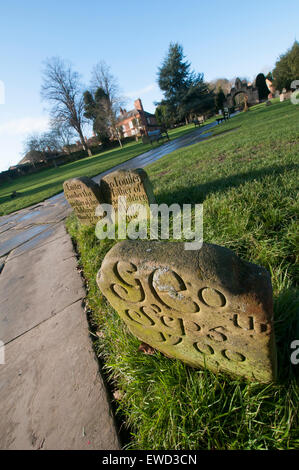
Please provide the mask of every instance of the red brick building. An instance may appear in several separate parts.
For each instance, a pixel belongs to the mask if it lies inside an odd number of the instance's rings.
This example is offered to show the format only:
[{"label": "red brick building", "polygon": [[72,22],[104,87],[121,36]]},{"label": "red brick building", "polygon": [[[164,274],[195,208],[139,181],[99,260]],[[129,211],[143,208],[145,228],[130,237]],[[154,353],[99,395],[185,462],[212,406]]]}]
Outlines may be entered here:
[{"label": "red brick building", "polygon": [[159,129],[159,127],[156,120],[155,115],[144,111],[142,103],[140,98],[134,101],[134,109],[130,111],[125,111],[127,110],[121,108],[120,113],[118,120],[117,125],[122,128],[123,135],[126,137],[137,135],[148,135],[149,130],[150,131]]}]

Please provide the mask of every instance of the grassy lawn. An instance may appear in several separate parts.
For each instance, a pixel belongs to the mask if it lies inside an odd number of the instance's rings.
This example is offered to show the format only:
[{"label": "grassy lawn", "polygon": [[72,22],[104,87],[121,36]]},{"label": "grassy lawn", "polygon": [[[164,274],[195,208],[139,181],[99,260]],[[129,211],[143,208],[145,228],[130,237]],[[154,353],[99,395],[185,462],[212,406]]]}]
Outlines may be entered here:
[{"label": "grassy lawn", "polygon": [[[159,145],[158,143],[144,145],[142,142],[132,142],[123,146],[123,149],[117,148],[103,152],[102,153],[66,164],[57,168],[47,169],[37,173],[21,177],[16,179],[11,182],[4,183],[0,188],[0,215],[8,214],[15,211],[42,201],[62,191],[62,185],[65,180],[73,177],[84,176],[91,177],[105,171],[114,166],[139,155]],[[193,123],[170,131],[169,132],[170,141],[191,132],[195,129]],[[14,190],[21,194],[15,200],[10,197]],[[212,122],[211,118],[207,123]]]},{"label": "grassy lawn", "polygon": [[158,203],[204,203],[204,240],[230,248],[242,258],[263,266],[271,272],[274,294],[275,330],[278,353],[278,383],[265,385],[232,378],[222,373],[215,374],[207,370],[193,370],[177,360],[168,359],[158,352],[151,356],[138,351],[139,341],[128,332],[127,328],[100,293],[95,281],[96,274],[106,253],[115,242],[96,240],[93,229],[80,227],[76,218],[72,215],[67,222],[68,229],[76,243],[88,288],[87,306],[93,330],[96,351],[103,364],[112,388],[118,392],[115,404],[118,413],[130,432],[130,441],[126,448],[135,449],[299,449],[298,388],[299,365],[295,366],[290,363],[290,342],[299,338],[298,297],[295,254],[298,247],[297,203],[299,106],[284,102],[252,109],[247,113],[241,113],[229,122],[218,126],[217,132],[237,128],[234,132],[224,133],[166,156],[147,168]]}]

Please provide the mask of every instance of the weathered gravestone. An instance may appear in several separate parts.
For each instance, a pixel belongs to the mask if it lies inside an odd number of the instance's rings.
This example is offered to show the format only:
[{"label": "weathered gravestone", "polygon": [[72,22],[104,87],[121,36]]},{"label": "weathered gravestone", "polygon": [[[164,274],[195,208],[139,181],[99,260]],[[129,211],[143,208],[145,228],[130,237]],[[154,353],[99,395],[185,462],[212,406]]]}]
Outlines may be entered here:
[{"label": "weathered gravestone", "polygon": [[126,196],[126,208],[133,204],[141,204],[147,206],[155,202],[155,200],[151,184],[146,172],[142,169],[134,169],[132,170],[120,170],[110,173],[101,179],[100,186],[105,202],[112,205],[116,214],[118,211],[119,196]]},{"label": "weathered gravestone", "polygon": [[177,358],[194,367],[205,366],[213,371],[222,370],[232,374],[263,382],[275,381],[276,371],[276,357],[273,325],[272,290],[270,277],[266,269],[241,260],[231,251],[223,247],[204,243],[202,249],[197,251],[184,251],[184,243],[145,241],[124,241],[115,245],[107,254],[98,273],[97,281],[99,288],[127,324],[131,332],[142,341],[159,350],[169,357]]},{"label": "weathered gravestone", "polygon": [[99,219],[95,214],[96,207],[103,201],[99,185],[89,178],[85,177],[78,178],[75,178],[65,181],[63,185],[65,196],[81,223],[87,225],[95,225]]}]

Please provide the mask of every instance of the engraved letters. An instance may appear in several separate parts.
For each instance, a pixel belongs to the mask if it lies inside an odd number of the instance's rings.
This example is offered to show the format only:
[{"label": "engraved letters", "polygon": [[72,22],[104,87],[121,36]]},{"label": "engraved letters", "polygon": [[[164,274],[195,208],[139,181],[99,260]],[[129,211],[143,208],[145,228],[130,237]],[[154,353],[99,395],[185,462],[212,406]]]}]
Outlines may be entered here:
[{"label": "engraved letters", "polygon": [[[98,275],[97,281],[100,289],[127,324],[131,332],[139,338],[170,357],[179,358],[194,367],[206,367],[215,371],[220,369],[230,373],[265,382],[272,380],[275,375],[275,352],[273,344],[272,312],[265,309],[262,305],[271,305],[269,282],[266,272],[257,276],[260,288],[254,295],[252,300],[243,284],[238,284],[239,279],[237,275],[230,292],[227,280],[222,278],[221,267],[218,263],[219,252],[220,247],[206,244],[197,253],[184,251],[182,243],[125,241],[115,245],[106,256]],[[233,257],[236,273],[239,265],[243,273],[248,270],[250,280],[254,278],[255,266],[241,261],[227,250],[224,255]],[[206,265],[205,256],[213,269]]]}]

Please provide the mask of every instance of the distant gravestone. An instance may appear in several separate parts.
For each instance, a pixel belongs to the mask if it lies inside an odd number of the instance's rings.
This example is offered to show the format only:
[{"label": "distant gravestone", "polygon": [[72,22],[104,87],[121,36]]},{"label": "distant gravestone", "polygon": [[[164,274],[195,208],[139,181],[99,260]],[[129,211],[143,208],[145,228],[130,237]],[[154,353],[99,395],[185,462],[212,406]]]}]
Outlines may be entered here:
[{"label": "distant gravestone", "polygon": [[119,196],[126,196],[126,206],[137,203],[147,206],[155,202],[155,200],[151,184],[146,172],[142,169],[134,169],[132,170],[120,170],[110,173],[101,179],[100,186],[105,202],[112,205],[116,213],[118,210],[118,200]]},{"label": "distant gravestone", "polygon": [[63,183],[64,193],[66,198],[73,209],[80,222],[85,225],[95,225],[99,219],[95,214],[96,207],[103,201],[99,185],[89,178],[85,177],[80,177],[67,180]]},{"label": "distant gravestone", "polygon": [[270,277],[267,271],[263,268],[241,260],[232,252],[226,248],[204,243],[202,249],[197,251],[184,251],[184,243],[148,241],[127,241],[116,244],[105,257],[97,278],[99,288],[126,323],[130,331],[142,341],[170,357],[179,359],[194,367],[206,367],[214,371],[222,370],[235,376],[240,376],[265,383],[274,380],[276,376],[276,357],[273,324],[272,289]]}]

